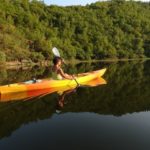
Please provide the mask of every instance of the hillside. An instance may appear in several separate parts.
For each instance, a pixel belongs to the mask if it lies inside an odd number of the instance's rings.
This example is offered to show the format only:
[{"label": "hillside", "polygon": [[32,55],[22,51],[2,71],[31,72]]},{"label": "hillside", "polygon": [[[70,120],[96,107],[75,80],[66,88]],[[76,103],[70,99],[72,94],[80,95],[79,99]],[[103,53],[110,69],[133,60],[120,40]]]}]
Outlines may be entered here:
[{"label": "hillside", "polygon": [[146,3],[120,0],[122,1],[115,0],[106,2],[99,2],[84,6],[70,6],[66,7],[54,6],[48,6],[42,2],[25,0],[0,0],[0,61],[3,62],[7,61],[28,60],[35,62],[46,60],[51,60],[53,56],[51,52],[52,47],[55,46],[59,48],[63,57],[67,59],[72,59],[87,60],[94,59],[117,58],[133,58],[150,57],[150,3]]}]

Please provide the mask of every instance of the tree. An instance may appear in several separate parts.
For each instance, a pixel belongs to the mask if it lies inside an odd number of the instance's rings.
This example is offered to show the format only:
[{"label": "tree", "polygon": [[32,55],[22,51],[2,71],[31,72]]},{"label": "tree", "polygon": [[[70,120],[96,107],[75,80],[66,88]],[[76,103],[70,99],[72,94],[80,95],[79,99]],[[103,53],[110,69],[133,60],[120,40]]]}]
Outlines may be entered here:
[{"label": "tree", "polygon": [[0,63],[5,63],[6,61],[6,56],[4,52],[0,51]]},{"label": "tree", "polygon": [[[60,49],[61,56],[63,56],[67,59],[79,59],[83,60],[113,58],[125,58],[150,57],[150,41],[149,43],[150,36],[149,32],[150,26],[150,7],[149,3],[121,0],[116,0],[92,3],[91,5],[83,6],[72,6],[62,7],[54,5],[48,6],[43,3],[43,1],[33,0],[1,0],[0,11],[0,50],[5,53],[7,62],[8,61],[23,59],[27,59],[30,55],[34,55],[34,61],[36,56],[42,59],[49,60],[53,57],[51,50],[54,46]],[[39,53],[39,56],[36,54]]]}]

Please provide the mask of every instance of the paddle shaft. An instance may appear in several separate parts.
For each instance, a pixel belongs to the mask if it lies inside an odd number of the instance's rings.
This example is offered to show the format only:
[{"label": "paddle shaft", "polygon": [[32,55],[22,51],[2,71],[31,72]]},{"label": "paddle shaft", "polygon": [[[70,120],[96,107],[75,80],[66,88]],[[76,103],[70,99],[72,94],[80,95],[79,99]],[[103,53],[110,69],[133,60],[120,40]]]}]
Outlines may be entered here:
[{"label": "paddle shaft", "polygon": [[81,86],[80,85],[74,76],[71,77],[73,77],[73,81],[74,79],[77,84],[77,86]]}]

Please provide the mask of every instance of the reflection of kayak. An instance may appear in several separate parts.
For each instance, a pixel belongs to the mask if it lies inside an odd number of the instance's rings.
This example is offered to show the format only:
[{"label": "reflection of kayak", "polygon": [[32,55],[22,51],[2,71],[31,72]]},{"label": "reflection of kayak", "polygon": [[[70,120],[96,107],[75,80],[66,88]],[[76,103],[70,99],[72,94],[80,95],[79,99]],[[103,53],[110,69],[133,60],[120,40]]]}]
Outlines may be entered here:
[{"label": "reflection of kayak", "polygon": [[[73,87],[67,86],[61,86],[63,87],[49,88],[40,90],[28,91],[20,92],[16,92],[1,94],[0,101],[1,102],[13,101],[20,100],[28,100],[32,99],[36,97],[41,97],[42,95],[42,97],[48,94],[50,94],[56,92],[59,94],[61,94],[66,91],[73,89],[77,88],[76,87],[75,85],[74,87],[72,86]],[[84,83],[84,86],[89,86],[91,87],[100,85],[105,84],[106,84],[106,81],[102,78],[100,77],[98,77],[88,82]]]},{"label": "reflection of kayak", "polygon": [[76,81],[74,80],[65,80],[67,79],[61,80],[49,80],[51,79],[38,80],[40,81],[35,83],[31,82],[19,83],[11,84],[3,86],[0,86],[0,94],[12,93],[19,92],[23,92],[28,91],[26,92],[40,90],[45,89],[49,89],[54,90],[55,88],[66,87],[64,86],[75,88],[73,87],[77,86],[77,82],[81,85],[83,85],[92,80],[98,78],[96,77],[100,77],[105,73],[106,69],[102,69],[100,70],[99,70],[91,72],[81,75],[78,77],[76,77]]}]

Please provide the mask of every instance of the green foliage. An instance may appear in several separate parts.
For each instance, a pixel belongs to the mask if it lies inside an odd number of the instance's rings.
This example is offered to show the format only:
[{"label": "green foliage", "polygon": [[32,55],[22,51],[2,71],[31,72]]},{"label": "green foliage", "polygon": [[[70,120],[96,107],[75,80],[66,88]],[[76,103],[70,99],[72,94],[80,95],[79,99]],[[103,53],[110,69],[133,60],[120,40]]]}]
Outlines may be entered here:
[{"label": "green foliage", "polygon": [[67,59],[74,59],[87,60],[94,59],[117,58],[129,58],[150,57],[150,36],[149,32],[150,26],[150,7],[149,3],[129,1],[120,0],[122,1],[115,0],[103,2],[98,2],[85,6],[68,6],[70,7],[48,6],[41,1],[33,0],[32,1],[26,0],[0,0],[0,48],[6,55],[6,60],[8,61],[26,59],[30,59],[30,55],[34,55],[34,62],[36,53],[39,53],[38,59],[43,60],[43,55],[45,60],[50,60],[54,56],[51,52],[52,47],[55,46],[59,48],[62,56]]},{"label": "green foliage", "polygon": [[0,63],[5,63],[6,61],[6,57],[5,53],[0,51]]},{"label": "green foliage", "polygon": [[40,53],[36,52],[32,52],[30,56],[30,58],[32,61],[36,63],[40,61],[44,60],[44,56]]}]

